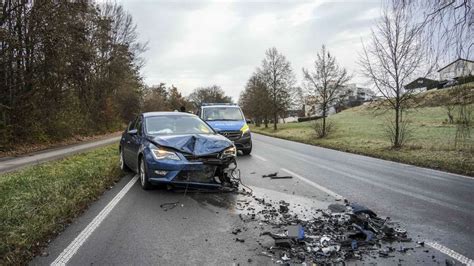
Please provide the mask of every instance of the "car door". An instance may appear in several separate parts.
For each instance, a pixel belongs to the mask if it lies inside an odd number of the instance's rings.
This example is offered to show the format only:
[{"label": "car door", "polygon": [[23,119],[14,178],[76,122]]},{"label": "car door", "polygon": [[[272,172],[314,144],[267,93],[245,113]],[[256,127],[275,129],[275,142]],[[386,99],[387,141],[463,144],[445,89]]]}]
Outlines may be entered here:
[{"label": "car door", "polygon": [[132,154],[131,145],[132,136],[129,132],[135,129],[136,129],[136,124],[137,118],[130,122],[130,123],[124,135],[123,136],[123,156],[125,161],[128,166],[133,167],[134,167],[133,152]]},{"label": "car door", "polygon": [[132,162],[131,162],[130,166],[134,167],[134,169],[138,169],[138,152],[141,144],[141,140],[143,137],[143,121],[142,116],[138,117],[136,122],[135,124],[135,128],[138,132],[136,134],[130,135],[129,147],[129,151],[130,153]]}]

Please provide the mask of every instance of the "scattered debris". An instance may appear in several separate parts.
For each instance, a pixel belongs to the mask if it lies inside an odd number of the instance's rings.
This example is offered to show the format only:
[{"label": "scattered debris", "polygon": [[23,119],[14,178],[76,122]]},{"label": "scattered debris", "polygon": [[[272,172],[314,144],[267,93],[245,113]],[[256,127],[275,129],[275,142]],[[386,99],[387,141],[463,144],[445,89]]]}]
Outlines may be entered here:
[{"label": "scattered debris", "polygon": [[280,212],[283,213],[287,213],[289,210],[288,206],[284,204],[280,204],[279,207]]},{"label": "scattered debris", "polygon": [[272,176],[274,177],[270,177],[270,179],[290,179],[294,177],[291,176]]},{"label": "scattered debris", "polygon": [[241,231],[242,233],[242,230],[238,228],[236,230],[235,228],[232,232],[232,234],[236,235],[240,233]]},{"label": "scattered debris", "polygon": [[418,241],[416,242],[419,248],[420,247],[424,247],[424,243],[425,245],[424,241]]},{"label": "scattered debris", "polygon": [[[273,238],[273,246],[262,246],[268,251],[260,253],[272,258],[275,263],[298,263],[335,264],[350,260],[361,260],[365,257],[381,258],[394,257],[396,253],[407,253],[414,248],[401,245],[397,248],[391,247],[394,243],[402,243],[411,241],[406,231],[393,222],[389,217],[385,218],[378,217],[376,213],[363,205],[351,203],[345,199],[340,203],[330,204],[327,209],[313,209],[291,204],[282,200],[274,201],[254,196],[252,192],[246,195],[252,199],[237,201],[237,208],[240,212],[239,216],[243,222],[257,222],[260,228],[267,230],[259,235]],[[277,176],[279,173],[272,173],[263,177]],[[294,211],[298,209],[305,208],[301,214]],[[238,229],[233,229],[232,234],[238,234]],[[422,242],[418,242],[420,247]]]},{"label": "scattered debris", "polygon": [[[161,208],[165,211],[167,211],[172,209],[176,207],[180,203],[178,200],[177,202],[165,203],[161,204],[160,207]],[[180,205],[184,206],[183,204]]]},{"label": "scattered debris", "polygon": [[270,177],[268,178],[272,179],[290,179],[294,177],[290,176],[278,176],[278,172],[274,172],[276,173],[271,173],[266,175],[262,175],[262,178]]},{"label": "scattered debris", "polygon": [[284,261],[289,261],[290,260],[290,256],[289,258],[286,253],[280,258]]},{"label": "scattered debris", "polygon": [[245,239],[237,238],[235,238],[235,241],[238,242],[244,243],[245,241]]},{"label": "scattered debris", "polygon": [[288,238],[296,239],[299,240],[303,240],[304,238],[304,229],[301,225],[298,225],[294,226],[289,226],[287,232]]},{"label": "scattered debris", "polygon": [[278,175],[278,172],[273,172],[275,173],[271,173],[266,175],[262,175],[262,178],[269,177],[274,177]]}]

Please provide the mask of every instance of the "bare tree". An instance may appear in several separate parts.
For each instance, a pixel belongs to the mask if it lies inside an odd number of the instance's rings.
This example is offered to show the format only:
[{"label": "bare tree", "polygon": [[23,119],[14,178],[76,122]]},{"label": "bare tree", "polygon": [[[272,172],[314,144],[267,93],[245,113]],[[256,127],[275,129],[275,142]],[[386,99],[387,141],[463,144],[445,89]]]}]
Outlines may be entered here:
[{"label": "bare tree", "polygon": [[224,91],[221,87],[216,85],[212,85],[212,86],[196,88],[188,97],[189,101],[193,102],[196,108],[200,107],[203,103],[232,103],[232,98],[229,96],[225,95]]},{"label": "bare tree", "polygon": [[278,52],[276,48],[272,47],[266,51],[266,55],[258,72],[267,88],[271,103],[271,111],[273,118],[274,130],[277,130],[278,117],[286,111],[291,104],[294,85],[295,83],[295,77],[290,64],[286,57]]},{"label": "bare tree", "polygon": [[[474,12],[471,0],[428,1],[422,0],[399,0],[401,5],[405,6],[418,14],[423,14],[423,16],[419,16],[419,22],[423,29],[420,33],[424,39],[425,53],[430,60],[433,69],[439,68],[441,64],[445,64],[459,58],[472,60],[472,56],[474,48]],[[458,78],[458,85],[453,88],[454,95],[453,96],[456,100],[456,104],[448,107],[448,115],[451,121],[453,116],[450,109],[454,109],[457,117],[456,124],[457,128],[454,140],[454,146],[458,148],[466,147],[467,150],[472,149],[471,130],[473,124],[471,115],[474,111],[474,108],[471,103],[472,95],[470,91],[465,87],[460,85],[467,80],[462,77],[451,77]],[[460,72],[464,74],[468,72],[466,63],[458,60],[456,68],[462,69]]]},{"label": "bare tree", "polygon": [[312,72],[303,68],[304,81],[304,85],[309,95],[314,98],[322,116],[322,124],[318,132],[318,136],[321,138],[327,136],[328,132],[328,128],[326,126],[326,118],[330,108],[334,106],[339,99],[347,92],[344,86],[351,78],[346,69],[338,65],[334,56],[331,55],[324,45],[323,45],[320,52],[317,53],[317,57],[314,63],[314,68]]},{"label": "bare tree", "polygon": [[394,118],[387,126],[393,148],[400,148],[407,139],[408,120],[403,115],[404,109],[408,108],[408,101],[413,93],[409,90],[404,90],[404,84],[406,84],[419,74],[421,70],[425,68],[423,57],[423,49],[419,37],[420,27],[410,22],[411,13],[401,4],[393,3],[392,5],[385,7],[382,16],[375,27],[372,31],[369,43],[363,45],[363,53],[361,54],[359,63],[365,76],[371,80],[378,92],[382,95],[389,110],[393,110]]},{"label": "bare tree", "polygon": [[271,114],[271,100],[266,86],[261,77],[257,73],[253,73],[249,79],[244,89],[240,95],[239,104],[242,108],[246,116],[253,118],[258,127],[263,119],[266,129],[268,126],[268,118]]}]

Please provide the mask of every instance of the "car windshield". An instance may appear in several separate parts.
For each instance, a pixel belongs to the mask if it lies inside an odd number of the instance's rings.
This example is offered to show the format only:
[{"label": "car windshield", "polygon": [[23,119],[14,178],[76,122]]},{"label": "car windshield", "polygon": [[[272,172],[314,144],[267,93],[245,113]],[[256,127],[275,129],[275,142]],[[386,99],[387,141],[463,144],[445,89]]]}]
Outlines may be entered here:
[{"label": "car windshield", "polygon": [[213,130],[205,123],[197,117],[191,116],[172,115],[168,116],[159,116],[149,117],[145,118],[145,125],[147,134],[154,135],[162,135],[185,134],[214,134]]},{"label": "car windshield", "polygon": [[210,121],[220,120],[223,121],[238,121],[243,120],[243,117],[239,107],[207,107],[203,109],[203,120]]}]

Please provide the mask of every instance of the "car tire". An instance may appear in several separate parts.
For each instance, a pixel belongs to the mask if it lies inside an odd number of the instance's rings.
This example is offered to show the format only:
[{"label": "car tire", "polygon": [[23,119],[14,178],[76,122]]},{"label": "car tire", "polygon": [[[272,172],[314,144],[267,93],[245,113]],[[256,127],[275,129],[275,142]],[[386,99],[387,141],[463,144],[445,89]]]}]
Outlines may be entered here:
[{"label": "car tire", "polygon": [[249,147],[251,148],[243,149],[242,150],[243,155],[250,155],[250,154],[252,150],[252,146]]},{"label": "car tire", "polygon": [[121,148],[120,150],[119,156],[120,160],[119,158],[120,169],[125,172],[131,172],[131,169],[127,166],[123,157],[123,152]]},{"label": "car tire", "polygon": [[146,170],[145,160],[141,159],[140,158],[139,167],[139,171],[138,171],[140,182],[142,189],[147,190],[151,189],[153,187],[151,183],[149,182]]}]

